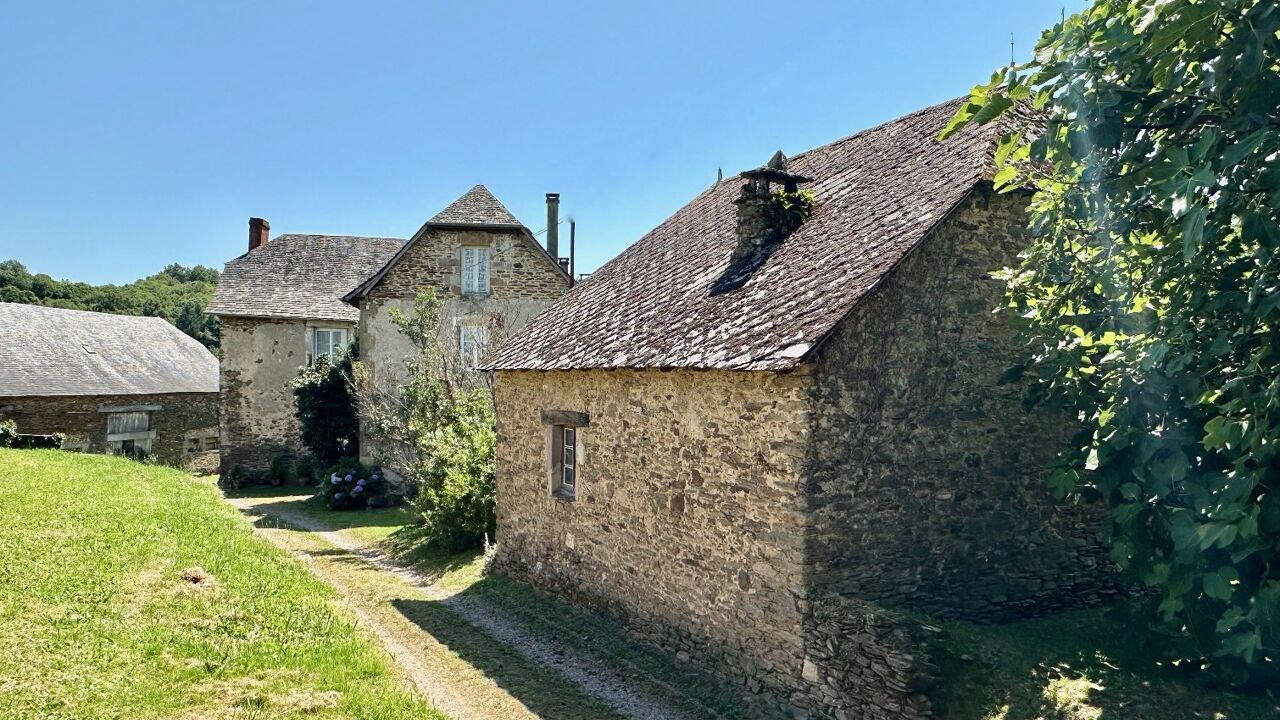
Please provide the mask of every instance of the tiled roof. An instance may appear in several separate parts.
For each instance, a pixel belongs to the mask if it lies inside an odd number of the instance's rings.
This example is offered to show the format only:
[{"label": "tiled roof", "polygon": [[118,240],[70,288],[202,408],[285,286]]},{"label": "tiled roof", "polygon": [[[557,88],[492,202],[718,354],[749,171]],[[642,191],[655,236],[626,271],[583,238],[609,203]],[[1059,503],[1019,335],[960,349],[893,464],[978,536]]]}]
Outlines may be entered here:
[{"label": "tiled roof", "polygon": [[119,315],[0,302],[0,397],[67,395],[121,395],[212,392],[219,390],[219,362],[205,347],[161,318]]},{"label": "tiled roof", "polygon": [[736,204],[742,179],[734,177],[717,183],[595,273],[527,325],[515,332],[485,363],[490,369],[651,368],[677,367],[783,371],[804,362],[810,350],[981,181],[989,177],[996,127],[969,127],[941,143],[936,136],[964,101],[959,99],[931,107],[792,158],[789,171],[814,179],[803,186],[816,194],[815,210],[803,226],[783,241],[742,286],[727,291],[724,276],[736,243]]},{"label": "tiled roof", "polygon": [[492,195],[489,190],[482,185],[476,185],[454,202],[428,221],[428,225],[492,225],[522,227],[520,223],[505,206]]},{"label": "tiled roof", "polygon": [[207,312],[224,316],[358,321],[359,310],[341,301],[343,296],[381,268],[403,246],[403,239],[287,234],[278,237],[226,264]]}]

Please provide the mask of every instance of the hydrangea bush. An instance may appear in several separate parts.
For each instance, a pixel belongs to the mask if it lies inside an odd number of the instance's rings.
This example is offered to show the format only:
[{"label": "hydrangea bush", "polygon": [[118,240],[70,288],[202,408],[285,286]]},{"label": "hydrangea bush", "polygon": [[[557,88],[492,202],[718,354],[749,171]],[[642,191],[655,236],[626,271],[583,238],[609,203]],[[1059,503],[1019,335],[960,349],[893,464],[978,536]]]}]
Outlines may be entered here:
[{"label": "hydrangea bush", "polygon": [[373,506],[384,504],[387,496],[387,482],[380,470],[368,468],[355,464],[344,464],[334,468],[321,484],[319,493],[331,510],[358,510]]}]

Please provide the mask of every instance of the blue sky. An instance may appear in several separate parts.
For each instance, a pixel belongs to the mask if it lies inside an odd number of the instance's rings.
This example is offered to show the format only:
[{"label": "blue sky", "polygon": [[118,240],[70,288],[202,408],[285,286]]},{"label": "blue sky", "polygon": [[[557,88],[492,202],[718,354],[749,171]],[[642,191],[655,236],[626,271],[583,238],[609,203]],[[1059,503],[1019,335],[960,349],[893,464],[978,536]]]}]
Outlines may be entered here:
[{"label": "blue sky", "polygon": [[669,3],[467,1],[443,2],[185,2],[4,2],[0,17],[0,259],[17,258],[35,272],[91,282],[128,282],[173,262],[219,266],[245,250],[248,216],[266,216],[273,231],[409,237],[422,222],[476,183],[485,184],[534,231],[545,226],[544,192],[562,193],[562,215],[578,219],[579,270],[593,270],[709,185],[721,166],[727,175],[761,164],[779,147],[790,155],[964,92],[1010,58],[1010,32],[1020,58],[1028,56],[1040,30],[1082,6],[1081,0],[795,2],[741,0]]}]

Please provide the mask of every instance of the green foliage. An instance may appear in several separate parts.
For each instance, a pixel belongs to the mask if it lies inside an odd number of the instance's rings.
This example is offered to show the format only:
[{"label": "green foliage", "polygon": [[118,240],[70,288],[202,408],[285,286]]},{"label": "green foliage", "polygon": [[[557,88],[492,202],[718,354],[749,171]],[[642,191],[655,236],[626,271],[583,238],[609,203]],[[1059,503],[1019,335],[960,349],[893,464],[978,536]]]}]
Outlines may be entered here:
[{"label": "green foliage", "polygon": [[0,422],[0,448],[7,448],[12,446],[18,434],[16,423],[12,420],[4,420]]},{"label": "green foliage", "polygon": [[329,508],[333,510],[358,510],[387,504],[388,484],[382,473],[378,469],[365,466],[352,458],[346,458],[331,469],[328,476],[321,484],[319,494]]},{"label": "green foliage", "polygon": [[1028,363],[1014,373],[1030,380],[1028,401],[1063,403],[1085,425],[1050,482],[1058,495],[1105,502],[1111,510],[1106,530],[1115,563],[1156,590],[1149,612],[1171,639],[1175,657],[1236,682],[1273,682],[1280,644],[1280,284],[1280,8],[1257,0],[1097,0],[1091,8],[1044,33],[1032,63],[997,73],[990,84],[978,87],[948,130],[1009,116],[1024,101],[1040,111],[1034,132],[1027,128],[1006,135],[997,152],[997,186],[1035,190],[1030,209],[1034,240],[1019,266],[1004,272],[1012,308],[1026,326]]},{"label": "green foliage", "polygon": [[310,485],[319,479],[319,474],[321,470],[321,466],[319,460],[313,455],[307,454],[298,460],[295,466],[296,479],[299,485]]},{"label": "green foliage", "polygon": [[56,280],[45,274],[32,275],[18,260],[0,261],[0,301],[121,314],[162,317],[212,350],[217,350],[219,343],[217,318],[204,313],[218,281],[218,271],[204,266],[189,267],[171,263],[160,272],[127,285],[107,285],[97,286],[66,280]]},{"label": "green foliage", "polygon": [[801,226],[810,216],[814,207],[815,197],[813,191],[805,190],[787,191],[783,189],[775,189],[772,193],[769,204],[764,207],[765,223],[777,240],[785,238]]},{"label": "green foliage", "polygon": [[441,302],[430,289],[419,292],[411,316],[391,309],[392,321],[418,351],[406,360],[406,380],[391,392],[375,388],[366,371],[359,369],[360,409],[372,436],[379,441],[384,465],[395,467],[415,487],[414,506],[422,514],[424,531],[429,544],[455,549],[479,547],[487,533],[492,536],[495,524],[494,505],[495,422],[488,390],[463,384],[438,345]]},{"label": "green foliage", "polygon": [[291,455],[281,453],[275,455],[271,458],[266,477],[269,483],[274,486],[278,486],[290,484],[296,479],[295,469],[293,459]]},{"label": "green foliage", "polygon": [[246,468],[240,464],[234,464],[219,476],[219,485],[226,488],[237,489],[243,488],[249,481],[249,474]]},{"label": "green foliage", "polygon": [[291,383],[295,399],[295,413],[301,426],[302,442],[321,463],[329,466],[344,457],[359,455],[359,423],[355,396],[352,386],[352,362],[358,355],[358,344],[353,341],[333,363],[327,356],[322,356],[300,370],[299,376]]}]

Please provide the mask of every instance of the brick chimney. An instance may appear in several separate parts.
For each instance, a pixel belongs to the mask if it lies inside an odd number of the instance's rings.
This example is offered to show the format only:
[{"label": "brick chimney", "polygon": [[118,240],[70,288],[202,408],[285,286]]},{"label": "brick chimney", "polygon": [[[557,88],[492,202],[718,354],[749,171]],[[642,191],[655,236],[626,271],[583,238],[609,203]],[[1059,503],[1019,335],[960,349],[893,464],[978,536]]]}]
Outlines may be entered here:
[{"label": "brick chimney", "polygon": [[251,251],[268,243],[270,225],[265,219],[254,217],[249,218],[249,232],[248,249]]},{"label": "brick chimney", "polygon": [[759,168],[741,173],[740,177],[747,181],[742,187],[738,198],[734,201],[737,206],[737,218],[736,233],[738,242],[732,259],[737,260],[754,254],[765,246],[780,241],[785,236],[785,229],[774,227],[775,220],[770,211],[773,200],[773,184],[779,184],[787,193],[795,193],[800,183],[809,182],[809,178],[788,172],[788,160],[779,149],[767,164]]}]

